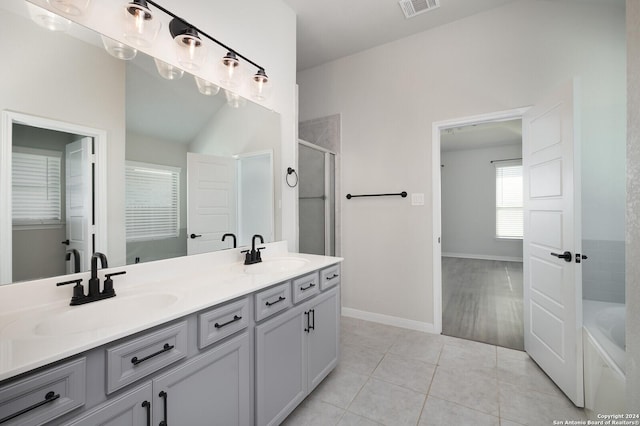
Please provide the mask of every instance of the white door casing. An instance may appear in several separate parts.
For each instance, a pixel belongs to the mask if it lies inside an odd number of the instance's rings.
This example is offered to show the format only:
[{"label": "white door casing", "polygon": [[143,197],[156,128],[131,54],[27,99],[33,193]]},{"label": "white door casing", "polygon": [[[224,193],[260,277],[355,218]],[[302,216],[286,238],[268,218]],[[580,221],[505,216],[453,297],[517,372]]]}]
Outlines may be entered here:
[{"label": "white door casing", "polygon": [[228,157],[223,157],[191,153],[187,153],[187,251],[188,255],[208,252],[228,248],[228,242],[223,243],[221,239],[224,233],[237,233],[236,170],[235,159]]},{"label": "white door casing", "polygon": [[[579,122],[575,100],[577,90],[575,81],[533,106],[523,115],[524,243],[523,247],[524,311],[524,327],[525,349],[528,353],[577,406],[583,406],[582,311],[581,267],[575,260],[576,253],[581,253],[579,130]],[[551,254],[562,254],[566,251],[571,253],[570,263]]]},{"label": "white door casing", "polygon": [[[92,252],[93,239],[92,208],[93,186],[91,169],[93,161],[92,148],[92,137],[85,137],[65,146],[66,208],[66,237],[69,243],[67,247],[68,251],[75,249],[79,252],[81,271],[87,271],[90,267],[90,259]],[[74,273],[74,258],[72,254],[71,259],[67,264],[67,273]]]}]

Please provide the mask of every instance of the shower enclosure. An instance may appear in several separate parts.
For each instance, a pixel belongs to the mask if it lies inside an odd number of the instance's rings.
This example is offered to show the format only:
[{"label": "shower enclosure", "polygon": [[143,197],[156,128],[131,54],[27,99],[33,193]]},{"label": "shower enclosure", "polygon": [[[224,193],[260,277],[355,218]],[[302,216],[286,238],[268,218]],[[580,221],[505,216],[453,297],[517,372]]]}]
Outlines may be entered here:
[{"label": "shower enclosure", "polygon": [[303,141],[299,141],[298,152],[299,198],[299,251],[305,253],[335,256],[335,167],[336,161],[334,153],[316,145]]}]

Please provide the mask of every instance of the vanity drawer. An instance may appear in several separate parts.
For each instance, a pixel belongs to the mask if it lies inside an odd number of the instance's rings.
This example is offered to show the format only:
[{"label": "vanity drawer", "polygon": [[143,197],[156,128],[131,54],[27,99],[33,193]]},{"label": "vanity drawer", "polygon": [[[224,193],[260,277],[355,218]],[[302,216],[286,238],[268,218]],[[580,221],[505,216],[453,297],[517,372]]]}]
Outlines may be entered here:
[{"label": "vanity drawer", "polygon": [[292,306],[290,282],[286,282],[262,291],[255,294],[255,309],[256,321],[260,321],[270,316],[291,306]]},{"label": "vanity drawer", "polygon": [[81,358],[28,376],[16,382],[0,387],[0,422],[3,426],[16,425],[26,426],[31,425],[41,425],[85,404],[86,387],[86,358]]},{"label": "vanity drawer", "polygon": [[320,287],[322,291],[323,291],[335,285],[340,283],[340,274],[341,276],[340,267],[340,263],[332,266],[325,268],[320,271]]},{"label": "vanity drawer", "polygon": [[318,272],[316,272],[309,274],[293,280],[292,284],[293,298],[293,302],[297,304],[301,301],[318,294],[320,290]]},{"label": "vanity drawer", "polygon": [[111,393],[133,382],[183,358],[187,356],[187,338],[188,330],[187,321],[183,321],[176,324],[139,336],[107,349],[107,394]]},{"label": "vanity drawer", "polygon": [[199,348],[201,349],[235,333],[246,328],[249,321],[249,302],[248,297],[212,310],[199,314],[198,321]]}]

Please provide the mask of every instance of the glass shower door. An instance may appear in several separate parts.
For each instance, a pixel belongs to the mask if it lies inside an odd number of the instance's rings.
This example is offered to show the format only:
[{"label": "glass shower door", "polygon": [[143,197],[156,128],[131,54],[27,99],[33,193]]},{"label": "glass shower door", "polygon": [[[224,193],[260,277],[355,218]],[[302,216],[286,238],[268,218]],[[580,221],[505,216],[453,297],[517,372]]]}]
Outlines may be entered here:
[{"label": "glass shower door", "polygon": [[314,147],[309,144],[299,143],[298,165],[299,179],[299,246],[300,252],[305,253],[324,255],[335,255],[335,155],[318,147]]}]

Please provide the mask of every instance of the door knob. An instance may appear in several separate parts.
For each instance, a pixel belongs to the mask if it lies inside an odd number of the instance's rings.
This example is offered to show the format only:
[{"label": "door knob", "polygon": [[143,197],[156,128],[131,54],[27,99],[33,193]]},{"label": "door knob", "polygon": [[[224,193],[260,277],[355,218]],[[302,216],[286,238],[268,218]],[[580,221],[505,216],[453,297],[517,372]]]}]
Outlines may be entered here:
[{"label": "door knob", "polygon": [[192,233],[191,235],[190,233],[190,238],[193,239],[200,237],[202,237],[202,235],[200,234],[196,234]]},{"label": "door knob", "polygon": [[68,246],[69,244],[70,246],[70,240],[68,239],[63,241],[60,243]]},{"label": "door knob", "polygon": [[572,258],[572,256],[571,252],[567,251],[566,250],[563,254],[551,253],[550,254],[561,259],[563,259],[567,262],[571,262]]}]

